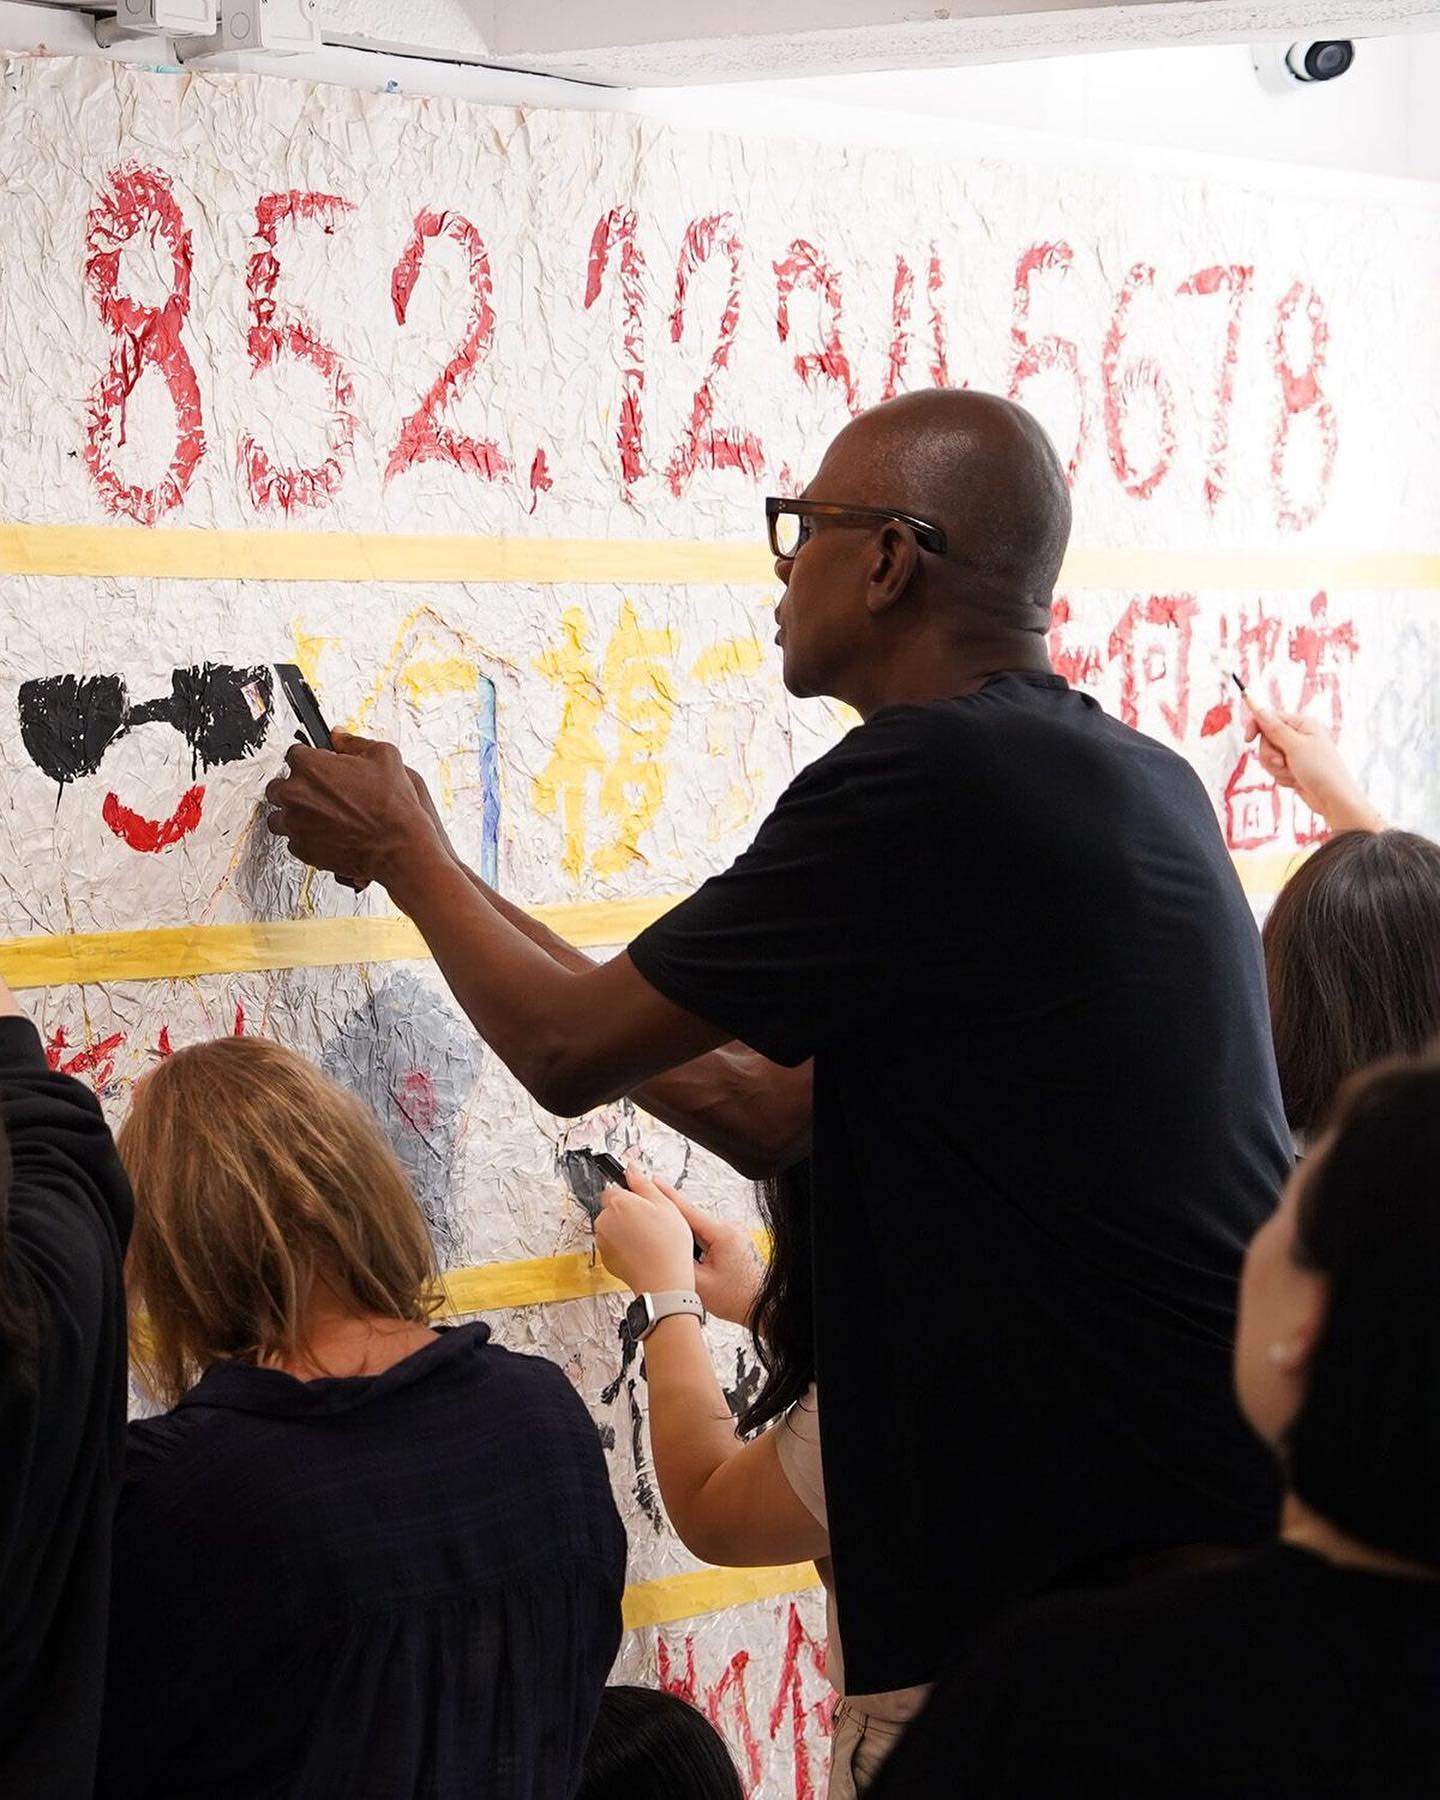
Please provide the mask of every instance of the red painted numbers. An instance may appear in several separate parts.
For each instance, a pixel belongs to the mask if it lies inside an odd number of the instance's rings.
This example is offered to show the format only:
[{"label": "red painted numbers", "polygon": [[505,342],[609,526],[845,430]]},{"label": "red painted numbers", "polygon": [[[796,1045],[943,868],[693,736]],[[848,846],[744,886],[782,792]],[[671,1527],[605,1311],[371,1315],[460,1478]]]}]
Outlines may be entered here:
[{"label": "red painted numbers", "polygon": [[[1149,499],[1169,471],[1175,452],[1175,404],[1171,385],[1153,358],[1142,357],[1129,364],[1121,374],[1118,367],[1128,325],[1130,309],[1138,292],[1154,288],[1155,272],[1152,266],[1137,262],[1130,271],[1118,297],[1102,351],[1101,372],[1105,429],[1111,467],[1126,492],[1137,499]],[[1154,404],[1157,445],[1153,465],[1144,473],[1133,466],[1124,439],[1125,422],[1135,398],[1148,392]]]},{"label": "red painted numbers", "polygon": [[833,384],[841,391],[852,416],[861,409],[856,381],[842,341],[842,294],[839,273],[811,243],[798,238],[793,241],[785,258],[774,266],[777,283],[776,330],[782,344],[789,341],[791,299],[796,290],[811,290],[821,298],[822,318],[819,346],[813,349],[797,351],[792,361],[796,372],[805,384],[812,387],[822,380]]},{"label": "red painted numbers", "polygon": [[643,413],[645,378],[644,297],[645,263],[636,240],[637,222],[634,209],[617,208],[604,215],[594,229],[589,252],[584,302],[587,311],[600,297],[611,257],[618,250],[622,327],[621,397],[617,433],[622,493],[628,501],[646,468]]},{"label": "red painted numbers", "polygon": [[[1337,429],[1333,410],[1318,380],[1326,362],[1329,332],[1323,303],[1314,289],[1297,280],[1280,301],[1272,343],[1275,370],[1281,390],[1280,415],[1271,457],[1271,475],[1280,527],[1295,531],[1312,522],[1319,512],[1331,480],[1337,448]],[[1307,414],[1313,415],[1318,466],[1314,486],[1308,499],[1298,498],[1292,489],[1288,466],[1292,432],[1298,419]],[[1288,330],[1303,302],[1310,333],[1310,350],[1307,364],[1297,372],[1290,363],[1287,342]]]},{"label": "red painted numbers", "polygon": [[[438,415],[474,378],[478,365],[490,347],[496,320],[491,303],[492,279],[487,250],[476,228],[459,214],[425,208],[417,215],[414,231],[392,274],[391,293],[396,323],[403,326],[429,241],[442,234],[458,245],[465,256],[471,291],[471,305],[461,343],[416,410],[404,423],[384,473],[387,482],[409,467],[429,461],[445,461],[491,481],[508,471],[508,463],[494,442],[459,435],[438,422]],[[532,482],[532,491],[538,491],[539,482]]]},{"label": "red painted numbers", "polygon": [[666,480],[674,497],[682,497],[697,467],[736,469],[756,478],[766,465],[758,436],[738,428],[724,429],[714,426],[715,381],[729,361],[739,323],[741,284],[741,240],[731,214],[721,213],[694,220],[687,229],[678,260],[674,304],[670,319],[670,341],[681,344],[685,333],[685,310],[690,283],[698,267],[707,261],[718,244],[729,263],[729,277],[726,298],[708,368],[694,394],[687,427],[666,468]]},{"label": "red painted numbers", "polygon": [[1033,340],[1030,335],[1031,285],[1037,274],[1058,270],[1062,276],[1073,263],[1073,251],[1068,243],[1035,243],[1022,254],[1016,266],[1011,332],[1014,359],[1008,395],[1017,400],[1026,384],[1041,372],[1059,368],[1067,371],[1074,383],[1078,406],[1078,420],[1074,444],[1065,463],[1068,481],[1073,485],[1081,466],[1089,430],[1086,383],[1080,369],[1077,346],[1073,340],[1052,334]]},{"label": "red painted numbers", "polygon": [[293,190],[262,196],[256,207],[256,237],[261,245],[251,257],[247,283],[250,299],[249,352],[253,374],[270,367],[286,355],[311,366],[327,386],[332,414],[326,454],[319,463],[308,467],[279,466],[255,437],[247,434],[240,446],[240,460],[254,505],[261,509],[277,507],[285,511],[321,505],[340,488],[356,428],[353,381],[337,353],[299,312],[282,313],[274,297],[280,273],[278,246],[280,225],[313,222],[329,233],[340,216],[354,210],[351,202],[335,195]]},{"label": "red painted numbers", "polygon": [[1215,265],[1198,272],[1181,283],[1176,294],[1183,296],[1208,296],[1225,290],[1229,297],[1228,315],[1216,390],[1215,408],[1207,446],[1204,491],[1207,507],[1213,512],[1225,492],[1229,443],[1229,419],[1235,393],[1235,371],[1238,358],[1241,312],[1254,274],[1251,266],[1239,265]]},{"label": "red painted numbers", "polygon": [[[180,335],[191,304],[192,244],[169,180],[157,170],[131,165],[114,170],[88,216],[85,276],[105,325],[117,340],[108,368],[90,399],[85,436],[85,461],[109,512],[148,526],[180,506],[205,451],[201,401],[195,369]],[[147,366],[153,366],[165,381],[175,413],[176,439],[165,475],[152,487],[124,480],[115,467],[115,450],[126,442],[126,407]],[[118,290],[123,248],[143,234],[170,253],[171,289],[160,305],[147,305]]]}]

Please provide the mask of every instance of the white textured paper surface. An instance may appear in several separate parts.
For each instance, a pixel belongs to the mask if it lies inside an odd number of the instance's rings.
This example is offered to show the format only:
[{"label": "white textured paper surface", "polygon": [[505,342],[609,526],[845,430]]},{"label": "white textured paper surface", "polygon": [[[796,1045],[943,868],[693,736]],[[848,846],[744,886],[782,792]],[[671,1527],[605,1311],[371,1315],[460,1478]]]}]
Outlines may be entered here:
[{"label": "white textured paper surface", "polygon": [[[246,79],[164,78],[90,63],[10,63],[0,124],[5,277],[0,286],[0,519],[36,523],[705,540],[759,538],[761,494],[799,489],[850,410],[934,379],[1020,393],[1075,464],[1076,544],[1172,553],[1177,577],[1163,588],[1064,594],[1053,649],[1071,678],[1196,762],[1236,849],[1285,849],[1314,829],[1246,763],[1226,671],[1237,668],[1265,700],[1318,711],[1392,818],[1440,829],[1434,692],[1440,649],[1434,593],[1324,587],[1206,589],[1184,578],[1185,551],[1440,550],[1439,208],[1426,190],[1379,184],[1370,198],[1245,179],[1054,168],[681,134],[622,117],[496,111]],[[834,708],[790,703],[779,685],[764,587],[275,583],[7,577],[0,693],[0,935],[333,915],[378,909],[286,864],[256,827],[256,803],[289,734],[276,722],[232,756],[236,670],[298,656],[334,717],[395,738],[431,779],[464,854],[483,858],[489,694],[497,723],[498,863],[506,890],[534,903],[671,894],[739,851],[783,783],[842,728]],[[113,1113],[161,1047],[236,1028],[271,1032],[313,1054],[381,1107],[451,1265],[581,1249],[586,1227],[555,1171],[567,1141],[636,1145],[721,1211],[746,1212],[745,1186],[626,1106],[569,1129],[539,1111],[481,1049],[424,965],[52,990],[39,1007],[55,1061],[95,1080]],[[622,1664],[694,1692],[730,1731],[752,1793],[813,1793],[824,1761],[814,1595],[636,1635]],[[499,1336],[563,1362],[607,1433],[638,1582],[692,1566],[658,1517],[642,1434],[644,1380],[622,1366],[612,1299],[497,1317]],[[726,1385],[753,1379],[738,1334],[716,1333]],[[184,700],[176,674],[208,682],[204,705]]]}]

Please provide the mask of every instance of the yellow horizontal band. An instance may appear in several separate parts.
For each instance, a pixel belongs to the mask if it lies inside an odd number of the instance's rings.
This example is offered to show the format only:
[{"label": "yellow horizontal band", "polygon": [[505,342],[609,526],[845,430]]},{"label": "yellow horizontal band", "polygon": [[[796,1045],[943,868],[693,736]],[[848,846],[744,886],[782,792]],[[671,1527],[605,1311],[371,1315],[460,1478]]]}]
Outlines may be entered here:
[{"label": "yellow horizontal band", "polygon": [[[761,539],[711,542],[669,538],[592,540],[559,538],[256,530],[169,529],[0,523],[0,574],[14,575],[325,582],[568,584],[771,584],[774,562]],[[1297,588],[1440,589],[1440,552],[1273,550],[1076,550],[1065,559],[1062,586],[1158,589]]]},{"label": "yellow horizontal band", "polygon": [[[601,1262],[587,1251],[540,1258],[503,1261],[448,1270],[441,1278],[441,1308],[447,1314],[458,1315],[556,1303],[627,1291],[626,1285],[609,1274]],[[763,1228],[755,1228],[751,1234],[759,1255],[769,1257],[769,1236]]]},{"label": "yellow horizontal band", "polygon": [[704,1569],[633,1585],[624,1594],[623,1619],[626,1630],[663,1625],[757,1601],[804,1591],[819,1585],[819,1577],[812,1562],[777,1567],[750,1569]]},{"label": "yellow horizontal band", "polygon": [[[377,963],[428,958],[429,952],[415,926],[403,917],[351,917],[186,926],[115,932],[23,936],[0,941],[0,971],[13,989],[31,989],[75,984],[172,979],[288,968]],[[622,946],[675,904],[679,895],[630,900],[535,906],[531,915],[579,947]]]},{"label": "yellow horizontal band", "polygon": [[[24,936],[0,940],[0,971],[14,990],[168,979],[302,967],[336,966],[427,959],[430,953],[412,922],[402,917],[351,917],[185,926],[114,932]],[[535,906],[528,911],[567,941],[583,948],[623,946],[684,898],[670,895],[626,900]],[[1305,851],[1238,852],[1233,859],[1246,893],[1261,898],[1276,894]]]}]

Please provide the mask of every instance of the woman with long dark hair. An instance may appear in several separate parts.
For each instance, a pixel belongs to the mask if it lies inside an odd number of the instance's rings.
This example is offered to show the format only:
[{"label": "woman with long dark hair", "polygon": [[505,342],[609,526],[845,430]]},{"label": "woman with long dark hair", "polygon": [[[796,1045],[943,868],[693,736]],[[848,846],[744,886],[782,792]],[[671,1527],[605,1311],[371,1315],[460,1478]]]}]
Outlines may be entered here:
[{"label": "woman with long dark hair", "polygon": [[595,1233],[605,1265],[639,1295],[667,1296],[695,1288],[710,1314],[749,1326],[765,1376],[760,1389],[738,1420],[732,1419],[695,1314],[679,1311],[660,1318],[645,1335],[652,1446],[659,1485],[674,1529],[694,1554],[714,1564],[758,1566],[814,1559],[827,1589],[830,1628],[827,1673],[839,1694],[832,1740],[830,1800],[849,1800],[867,1787],[929,1690],[917,1687],[881,1694],[847,1695],[830,1567],[813,1341],[809,1161],[794,1165],[760,1187],[761,1212],[770,1236],[770,1259],[762,1264],[749,1233],[736,1224],[717,1222],[673,1189],[629,1169],[629,1189],[607,1188]]}]

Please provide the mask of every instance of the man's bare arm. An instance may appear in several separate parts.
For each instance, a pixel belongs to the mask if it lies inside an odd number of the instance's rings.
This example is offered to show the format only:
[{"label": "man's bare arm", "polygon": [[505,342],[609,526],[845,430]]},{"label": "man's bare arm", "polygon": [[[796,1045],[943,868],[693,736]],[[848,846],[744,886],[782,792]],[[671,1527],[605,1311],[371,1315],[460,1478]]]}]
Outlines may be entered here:
[{"label": "man's bare arm", "polygon": [[[749,1179],[762,1179],[796,1160],[808,1151],[812,1110],[812,1065],[790,1068],[773,1062],[743,1044],[732,1042],[643,1082],[630,1096],[650,1113],[716,1154]],[[594,969],[595,961],[491,887],[456,857],[468,881],[497,912],[558,964],[575,974]]]}]

